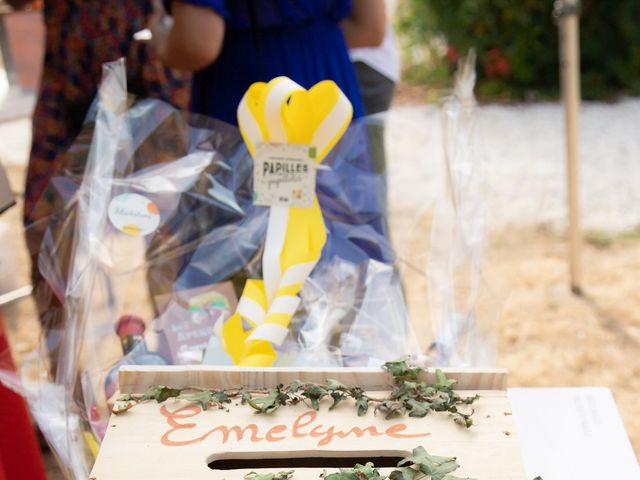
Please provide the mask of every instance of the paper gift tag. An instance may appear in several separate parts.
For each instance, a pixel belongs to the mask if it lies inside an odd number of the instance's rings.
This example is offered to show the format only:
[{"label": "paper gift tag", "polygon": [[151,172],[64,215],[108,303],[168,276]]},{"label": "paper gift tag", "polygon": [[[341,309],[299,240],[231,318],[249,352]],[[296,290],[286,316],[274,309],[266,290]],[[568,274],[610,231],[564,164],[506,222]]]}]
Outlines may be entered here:
[{"label": "paper gift tag", "polygon": [[254,201],[255,205],[311,208],[315,192],[316,172],[316,157],[317,151],[314,146],[303,144],[273,143],[262,142],[256,144],[256,149],[254,169]]},{"label": "paper gift tag", "polygon": [[163,333],[169,348],[173,363],[182,365],[187,364],[201,364],[205,350],[214,331],[215,322],[224,321],[237,306],[237,298],[230,281],[172,293],[155,297],[156,304],[162,313],[157,322],[158,327]]},{"label": "paper gift tag", "polygon": [[113,198],[110,202],[108,209],[108,216],[113,226],[122,232],[134,236],[145,236],[155,231],[160,223],[160,214],[158,208],[153,201],[142,195],[131,193],[124,193]]}]

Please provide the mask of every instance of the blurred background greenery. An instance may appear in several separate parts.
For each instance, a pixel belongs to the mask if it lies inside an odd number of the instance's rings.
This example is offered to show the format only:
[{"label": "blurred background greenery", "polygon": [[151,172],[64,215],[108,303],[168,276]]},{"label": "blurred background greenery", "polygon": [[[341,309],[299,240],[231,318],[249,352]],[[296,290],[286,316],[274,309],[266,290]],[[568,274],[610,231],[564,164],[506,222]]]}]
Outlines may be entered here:
[{"label": "blurred background greenery", "polygon": [[[478,77],[477,94],[484,99],[530,100],[556,98],[559,94],[559,77],[558,30],[553,14],[554,4],[549,0],[399,0],[397,11],[397,29],[404,47],[404,79],[410,83],[424,84],[436,89],[449,87],[458,57],[474,46],[478,54]],[[610,100],[625,95],[640,95],[640,0],[583,0],[580,24],[582,83],[582,96],[586,99]]]}]

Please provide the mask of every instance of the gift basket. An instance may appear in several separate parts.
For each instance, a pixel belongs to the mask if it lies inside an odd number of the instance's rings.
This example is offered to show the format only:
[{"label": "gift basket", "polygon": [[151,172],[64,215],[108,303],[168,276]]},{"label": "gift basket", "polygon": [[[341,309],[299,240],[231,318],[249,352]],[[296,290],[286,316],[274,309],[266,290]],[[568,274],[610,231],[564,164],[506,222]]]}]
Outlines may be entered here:
[{"label": "gift basket", "polygon": [[[409,319],[403,263],[391,241],[386,172],[372,166],[370,125],[383,121],[379,117],[351,120],[350,104],[333,83],[325,81],[306,91],[285,78],[251,87],[238,108],[239,128],[214,120],[183,113],[160,101],[128,97],[123,62],[105,65],[102,85],[82,131],[65,156],[65,169],[51,181],[47,194],[56,207],[44,225],[31,226],[40,247],[38,266],[44,282],[34,287],[44,331],[41,350],[32,354],[23,366],[22,379],[3,371],[0,377],[27,398],[36,421],[63,464],[68,478],[86,478],[105,432],[113,403],[119,394],[118,371],[123,365],[222,365],[331,368],[375,366],[410,355],[423,364],[454,365],[491,365],[496,324],[475,317],[477,300],[483,288],[481,277],[484,226],[473,134],[473,58],[460,72],[457,90],[442,104],[446,137],[445,191],[434,212],[430,252],[424,252],[425,263],[411,266],[427,283],[432,306],[428,318]],[[432,335],[421,348],[412,325],[428,321]],[[285,188],[294,176],[298,185],[292,191]],[[313,176],[301,170],[312,163]]]}]

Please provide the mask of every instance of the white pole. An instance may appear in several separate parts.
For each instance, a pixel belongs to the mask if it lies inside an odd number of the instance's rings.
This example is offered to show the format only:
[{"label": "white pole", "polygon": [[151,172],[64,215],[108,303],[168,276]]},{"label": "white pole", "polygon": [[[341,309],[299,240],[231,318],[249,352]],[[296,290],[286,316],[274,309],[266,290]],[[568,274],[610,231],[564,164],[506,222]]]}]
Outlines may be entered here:
[{"label": "white pole", "polygon": [[567,170],[568,212],[569,268],[571,290],[576,294],[582,294],[581,234],[579,208],[579,180],[578,165],[579,161],[578,138],[580,99],[580,64],[579,41],[579,0],[557,0],[556,5],[556,13],[559,23],[561,83],[565,114]]}]

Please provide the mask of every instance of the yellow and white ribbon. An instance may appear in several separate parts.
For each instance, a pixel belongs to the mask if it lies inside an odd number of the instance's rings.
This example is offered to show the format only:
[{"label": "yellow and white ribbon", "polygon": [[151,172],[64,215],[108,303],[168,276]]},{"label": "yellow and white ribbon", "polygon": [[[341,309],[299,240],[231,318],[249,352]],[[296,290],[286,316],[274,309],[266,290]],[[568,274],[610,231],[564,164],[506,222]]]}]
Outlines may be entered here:
[{"label": "yellow and white ribbon", "polygon": [[[326,231],[318,201],[314,194],[312,208],[271,207],[263,256],[263,280],[249,279],[246,284],[236,312],[218,329],[217,334],[234,364],[249,366],[271,366],[277,357],[274,346],[281,345],[288,333],[288,326],[300,302],[299,291],[318,261],[326,240]],[[251,155],[255,157],[256,145],[261,142],[304,144],[316,146],[317,151],[316,161],[320,163],[339,140],[349,125],[353,113],[351,103],[333,81],[322,81],[307,91],[287,77],[278,77],[267,83],[254,83],[245,94],[238,107],[238,121],[241,133]]]}]

